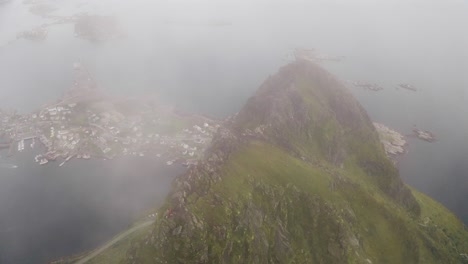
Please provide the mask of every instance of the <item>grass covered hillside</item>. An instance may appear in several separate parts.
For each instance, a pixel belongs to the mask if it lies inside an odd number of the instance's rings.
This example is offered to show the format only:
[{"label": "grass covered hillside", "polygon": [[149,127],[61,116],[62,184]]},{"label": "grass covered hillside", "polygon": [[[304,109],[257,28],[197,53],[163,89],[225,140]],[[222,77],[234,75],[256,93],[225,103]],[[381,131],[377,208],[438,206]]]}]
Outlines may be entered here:
[{"label": "grass covered hillside", "polygon": [[159,216],[153,227],[134,238],[124,247],[127,251],[120,263],[372,263],[468,263],[468,232],[461,222],[443,206],[403,184],[395,167],[386,157],[369,117],[359,104],[334,77],[316,65],[305,61],[297,61],[280,69],[277,74],[267,79],[238,115],[230,119],[218,132],[204,159],[175,181],[172,193],[159,211]]}]

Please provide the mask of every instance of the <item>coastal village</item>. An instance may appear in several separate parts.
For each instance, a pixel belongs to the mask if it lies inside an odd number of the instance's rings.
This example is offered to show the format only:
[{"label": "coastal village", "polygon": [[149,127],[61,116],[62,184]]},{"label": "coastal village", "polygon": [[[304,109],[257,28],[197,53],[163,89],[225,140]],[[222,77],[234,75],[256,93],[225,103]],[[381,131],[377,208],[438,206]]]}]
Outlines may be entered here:
[{"label": "coastal village", "polygon": [[[214,135],[220,127],[220,122],[198,115],[183,114],[154,100],[142,99],[127,99],[111,97],[105,94],[99,88],[92,76],[80,63],[75,63],[73,67],[76,74],[75,82],[60,100],[42,107],[37,111],[30,114],[22,115],[14,111],[0,111],[0,149],[8,148],[10,155],[40,145],[41,153],[33,158],[40,166],[56,160],[62,166],[72,159],[86,159],[95,158],[112,159],[118,156],[132,155],[142,157],[148,155],[164,160],[167,165],[180,164],[188,166],[195,164],[209,145]],[[379,123],[374,124],[388,157],[396,163],[396,158],[406,152],[405,148],[407,143],[403,135]],[[293,54],[298,59],[318,61],[328,60],[340,61],[336,58],[318,54],[314,50],[296,49]],[[415,137],[428,142],[435,142],[435,134],[414,127],[413,132]],[[384,88],[376,84],[365,82],[351,82],[355,86],[378,92]],[[407,84],[399,84],[402,88],[415,90],[414,86]],[[89,32],[83,25],[82,30],[86,36]]]},{"label": "coastal village", "polygon": [[160,105],[154,101],[147,100],[110,98],[102,94],[87,71],[78,64],[73,65],[77,74],[77,79],[74,85],[59,102],[45,106],[36,112],[26,115],[20,115],[13,111],[0,111],[0,136],[3,140],[0,147],[9,148],[10,154],[23,151],[27,148],[36,148],[38,144],[42,145],[43,152],[34,158],[37,163],[43,165],[53,161],[58,161],[60,167],[73,158],[82,159],[99,158],[110,159],[123,155],[144,156],[150,154],[157,158],[164,159],[167,165],[172,165],[176,163],[187,165],[194,164],[208,146],[219,125],[216,121],[200,116],[179,113],[170,107]]},{"label": "coastal village", "polygon": [[[76,73],[76,80],[73,85],[59,101],[45,106],[37,111],[30,114],[22,115],[14,111],[0,111],[0,149],[8,148],[10,156],[27,148],[36,148],[39,144],[42,152],[35,157],[35,161],[41,166],[55,160],[62,166],[72,159],[86,159],[95,158],[112,159],[118,156],[132,155],[141,157],[150,155],[163,160],[169,166],[174,164],[193,165],[202,156],[220,126],[220,122],[201,116],[181,113],[172,108],[159,104],[156,100],[140,99],[120,99],[107,96],[100,90],[89,72],[79,63],[75,63],[73,67]],[[405,153],[406,140],[401,134],[379,123],[373,123],[388,156],[396,163],[396,157]],[[435,135],[430,132],[414,128],[413,133],[419,139],[430,142],[435,142]]]}]

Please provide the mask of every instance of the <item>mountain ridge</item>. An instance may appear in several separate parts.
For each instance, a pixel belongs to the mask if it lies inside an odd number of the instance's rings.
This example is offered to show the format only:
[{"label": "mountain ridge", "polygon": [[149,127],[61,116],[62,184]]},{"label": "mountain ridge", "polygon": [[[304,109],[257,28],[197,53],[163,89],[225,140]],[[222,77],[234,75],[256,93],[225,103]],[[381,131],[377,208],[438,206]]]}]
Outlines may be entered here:
[{"label": "mountain ridge", "polygon": [[[313,156],[320,152],[327,161],[342,167],[348,152],[356,155],[357,162],[371,174],[384,176],[393,182],[379,182],[380,187],[392,197],[412,210],[415,214],[419,214],[418,206],[403,185],[396,169],[385,157],[385,153],[379,142],[378,134],[366,112],[362,107],[336,78],[316,64],[305,60],[299,60],[280,69],[276,75],[266,80],[255,95],[251,97],[239,114],[235,127],[243,127],[247,124],[256,123],[250,120],[257,117],[259,112],[261,117],[268,116],[259,123],[268,123],[267,127],[271,127],[273,122],[273,131],[269,135],[277,145],[281,145],[298,156],[310,156],[309,150],[313,150]],[[373,147],[373,155],[378,155],[378,159],[374,160],[368,155],[362,151],[365,147]],[[317,87],[312,88],[303,83],[315,82]],[[292,103],[285,112],[284,101]],[[347,141],[358,142],[357,146],[346,143]],[[302,145],[306,142],[310,142],[305,150]],[[282,120],[277,116],[288,117]],[[287,113],[275,114],[282,111]],[[309,114],[307,109],[312,109]]]},{"label": "mountain ridge", "polygon": [[159,217],[150,231],[128,242],[123,249],[127,252],[121,263],[467,263],[468,231],[456,217],[436,202],[404,185],[393,163],[387,158],[370,119],[360,105],[333,76],[315,64],[304,60],[299,60],[281,68],[276,75],[269,77],[239,113],[226,121],[225,125],[219,129],[204,159],[175,181],[173,189],[166,202],[159,210]]}]

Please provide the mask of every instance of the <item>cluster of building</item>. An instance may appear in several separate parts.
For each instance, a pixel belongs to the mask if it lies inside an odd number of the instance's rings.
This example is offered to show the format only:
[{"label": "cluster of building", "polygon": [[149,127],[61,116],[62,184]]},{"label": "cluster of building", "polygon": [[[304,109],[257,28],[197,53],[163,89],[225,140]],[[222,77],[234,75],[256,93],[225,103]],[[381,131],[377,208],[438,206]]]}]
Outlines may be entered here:
[{"label": "cluster of building", "polygon": [[70,115],[72,114],[72,110],[76,105],[76,103],[72,103],[67,105],[62,105],[50,107],[47,107],[40,111],[39,114],[35,113],[31,115],[31,119],[33,120],[37,120],[38,119],[44,121],[62,121],[69,120]]},{"label": "cluster of building", "polygon": [[[99,111],[91,107],[76,107],[77,103],[45,107],[39,111],[27,116],[18,116],[17,120],[22,122],[12,122],[12,118],[5,119],[8,126],[2,126],[0,133],[8,134],[12,141],[19,142],[19,150],[24,150],[24,135],[29,139],[38,139],[45,148],[44,153],[36,156],[35,160],[40,164],[45,164],[52,160],[63,159],[62,165],[67,161],[73,158],[88,159],[92,157],[111,159],[120,155],[126,155],[141,156],[152,155],[157,158],[166,159],[166,164],[171,165],[177,162],[187,165],[194,164],[210,142],[219,125],[211,121],[178,116],[173,113],[169,114],[156,111],[138,113],[128,116],[112,111]],[[175,129],[170,129],[175,122],[185,124]],[[24,126],[30,128],[23,131]]]},{"label": "cluster of building", "polygon": [[[204,117],[178,114],[173,109],[142,101],[134,102],[127,100],[120,101],[108,100],[106,96],[101,93],[89,73],[79,63],[75,63],[74,68],[77,74],[77,78],[72,89],[62,98],[61,102],[43,107],[37,112],[27,115],[20,115],[14,112],[0,112],[0,137],[6,138],[11,142],[19,142],[19,150],[24,150],[24,140],[37,139],[45,148],[44,153],[37,155],[35,161],[41,164],[45,164],[52,160],[61,159],[63,164],[73,158],[88,159],[92,157],[111,159],[117,156],[124,155],[142,156],[151,155],[157,158],[165,159],[167,165],[171,165],[177,162],[188,165],[195,163],[206,148],[219,127],[217,123]],[[122,105],[132,108],[129,112]]]},{"label": "cluster of building", "polygon": [[10,154],[14,151],[23,151],[25,148],[25,144],[24,140],[34,138],[37,133],[36,127],[32,121],[29,116],[21,115],[14,111],[0,111],[0,134],[1,148],[10,148]]}]

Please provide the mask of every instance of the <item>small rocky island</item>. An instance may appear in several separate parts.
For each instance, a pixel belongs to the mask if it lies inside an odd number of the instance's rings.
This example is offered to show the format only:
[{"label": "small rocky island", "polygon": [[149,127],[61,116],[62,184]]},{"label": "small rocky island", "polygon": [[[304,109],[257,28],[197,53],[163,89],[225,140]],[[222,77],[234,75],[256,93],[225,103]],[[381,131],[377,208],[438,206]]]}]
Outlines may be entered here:
[{"label": "small rocky island", "polygon": [[379,138],[384,147],[386,153],[389,158],[395,163],[397,162],[396,159],[398,156],[403,154],[406,152],[405,147],[407,143],[403,135],[396,131],[391,129],[388,127],[382,124],[374,122],[374,126],[379,135]]},{"label": "small rocky island", "polygon": [[431,143],[436,141],[436,139],[435,135],[431,132],[426,130],[426,131],[416,128],[414,128],[413,131],[415,136],[420,139]]},{"label": "small rocky island", "polygon": [[397,86],[402,88],[404,89],[416,92],[417,90],[418,89],[414,86],[410,84],[405,83],[401,83]]},{"label": "small rocky island", "polygon": [[373,83],[362,81],[355,81],[351,83],[356,87],[359,87],[369,91],[373,91],[375,92],[383,90],[383,87],[375,83]]},{"label": "small rocky island", "polygon": [[47,37],[49,28],[57,25],[72,24],[74,27],[74,33],[76,37],[93,42],[102,42],[117,39],[126,36],[119,21],[115,16],[105,16],[82,13],[67,16],[57,15],[53,13],[58,9],[53,6],[53,2],[46,0],[26,0],[22,3],[29,6],[29,11],[33,14],[49,20],[47,22],[36,28],[34,28],[17,33],[17,39],[26,39],[34,41],[44,41]]}]

